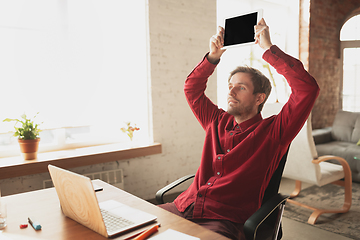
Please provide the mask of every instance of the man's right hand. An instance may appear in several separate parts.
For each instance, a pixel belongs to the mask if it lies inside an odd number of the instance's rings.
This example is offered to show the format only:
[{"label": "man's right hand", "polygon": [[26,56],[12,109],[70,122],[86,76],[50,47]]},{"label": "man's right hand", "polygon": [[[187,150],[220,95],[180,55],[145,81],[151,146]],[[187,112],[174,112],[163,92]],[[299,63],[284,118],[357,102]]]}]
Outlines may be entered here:
[{"label": "man's right hand", "polygon": [[210,49],[210,53],[208,54],[207,58],[210,63],[217,64],[219,61],[222,55],[226,50],[222,50],[221,48],[223,47],[224,41],[224,27],[223,29],[220,25],[218,28],[219,30],[217,34],[212,36],[210,39],[210,43],[209,45]]}]

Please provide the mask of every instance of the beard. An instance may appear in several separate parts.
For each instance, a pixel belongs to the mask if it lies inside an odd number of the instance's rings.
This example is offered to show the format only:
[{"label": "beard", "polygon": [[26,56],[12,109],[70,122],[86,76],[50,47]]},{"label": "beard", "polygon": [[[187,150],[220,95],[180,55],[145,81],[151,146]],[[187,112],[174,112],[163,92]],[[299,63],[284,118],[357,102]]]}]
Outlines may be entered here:
[{"label": "beard", "polygon": [[240,104],[239,103],[237,107],[233,107],[229,105],[228,106],[227,113],[234,116],[234,117],[239,116],[246,116],[251,114],[253,110],[253,106],[245,106]]}]

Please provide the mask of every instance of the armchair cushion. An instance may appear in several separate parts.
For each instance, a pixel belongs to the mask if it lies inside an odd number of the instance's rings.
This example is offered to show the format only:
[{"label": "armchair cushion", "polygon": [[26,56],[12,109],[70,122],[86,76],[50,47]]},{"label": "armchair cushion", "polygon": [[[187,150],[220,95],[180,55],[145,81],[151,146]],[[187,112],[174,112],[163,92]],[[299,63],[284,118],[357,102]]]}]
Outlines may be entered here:
[{"label": "armchair cushion", "polygon": [[336,115],[335,118],[332,128],[332,138],[336,141],[340,141],[356,143],[359,141],[360,137],[360,113],[357,113],[345,111],[340,110]]},{"label": "armchair cushion", "polygon": [[335,141],[333,141],[326,144],[321,144],[316,146],[317,151],[319,155],[320,156],[329,155],[340,156],[347,160],[350,165],[353,161],[353,158],[358,155],[360,155],[360,151],[359,147],[355,144],[347,142]]},{"label": "armchair cushion", "polygon": [[317,129],[313,130],[312,133],[314,140],[315,144],[320,144],[327,143],[333,141],[332,134],[332,127],[327,127],[329,128]]},{"label": "armchair cushion", "polygon": [[355,125],[352,136],[352,142],[356,142],[359,141],[360,137],[360,113],[358,113],[358,116],[356,120]]}]

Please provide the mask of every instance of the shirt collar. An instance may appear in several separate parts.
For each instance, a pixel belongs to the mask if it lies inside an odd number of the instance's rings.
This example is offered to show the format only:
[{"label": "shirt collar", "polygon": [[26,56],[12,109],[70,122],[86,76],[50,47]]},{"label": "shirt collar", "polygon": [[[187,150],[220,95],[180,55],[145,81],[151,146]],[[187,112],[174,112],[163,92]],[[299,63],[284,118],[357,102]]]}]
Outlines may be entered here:
[{"label": "shirt collar", "polygon": [[[259,113],[257,114],[252,118],[245,121],[239,124],[237,124],[236,120],[235,122],[235,118],[234,118],[233,122],[234,120],[234,130],[244,131],[251,126],[256,123],[262,120],[263,119],[260,113]],[[239,127],[239,128],[236,127],[240,126]]]}]

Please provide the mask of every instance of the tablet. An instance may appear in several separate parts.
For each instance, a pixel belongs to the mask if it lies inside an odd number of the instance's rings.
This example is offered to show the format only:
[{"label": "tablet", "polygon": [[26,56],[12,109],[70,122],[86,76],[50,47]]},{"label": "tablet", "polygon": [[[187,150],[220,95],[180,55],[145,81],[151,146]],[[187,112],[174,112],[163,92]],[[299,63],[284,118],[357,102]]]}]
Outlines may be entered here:
[{"label": "tablet", "polygon": [[224,27],[225,31],[224,36],[224,45],[222,49],[226,49],[231,47],[235,47],[247,45],[255,43],[255,31],[254,26],[261,20],[262,16],[262,9],[249,12],[227,18],[225,18],[224,23]]}]

